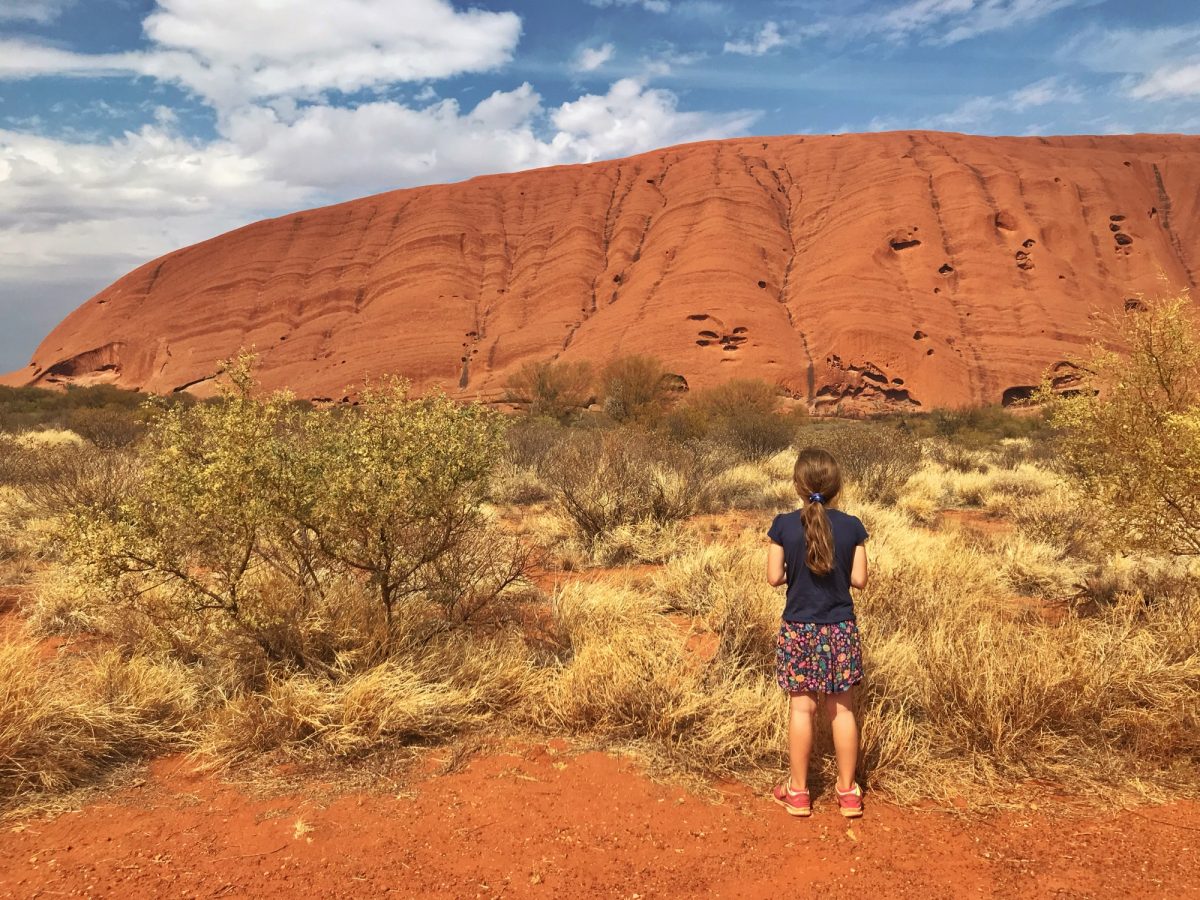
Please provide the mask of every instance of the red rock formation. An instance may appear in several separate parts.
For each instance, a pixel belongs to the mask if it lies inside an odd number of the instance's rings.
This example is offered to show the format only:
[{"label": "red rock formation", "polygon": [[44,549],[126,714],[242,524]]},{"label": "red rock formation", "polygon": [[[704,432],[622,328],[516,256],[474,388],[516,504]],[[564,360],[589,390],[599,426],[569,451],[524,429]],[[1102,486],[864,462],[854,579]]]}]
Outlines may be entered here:
[{"label": "red rock formation", "polygon": [[822,408],[996,403],[1037,383],[1048,368],[1069,380],[1067,361],[1091,339],[1093,316],[1131,301],[1195,286],[1200,260],[1200,136],[990,138],[934,133],[740,139],[676,147],[623,160],[549,169],[399,191],[260,222],[145,264],[85,303],[44,339],[27,370],[9,376],[10,384],[103,381],[158,392],[205,388],[219,360],[251,345],[259,351],[265,387],[287,386],[306,398],[338,398],[365,378],[391,372],[468,397],[497,398],[507,374],[530,358],[603,359],[626,353],[656,354],[694,388],[737,376],[763,378]]}]

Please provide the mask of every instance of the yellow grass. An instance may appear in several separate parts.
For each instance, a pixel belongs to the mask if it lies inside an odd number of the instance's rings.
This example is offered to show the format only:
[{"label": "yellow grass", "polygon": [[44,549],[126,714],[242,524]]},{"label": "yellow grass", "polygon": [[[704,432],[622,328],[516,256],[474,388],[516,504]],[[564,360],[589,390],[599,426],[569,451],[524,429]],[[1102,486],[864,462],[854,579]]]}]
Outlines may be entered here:
[{"label": "yellow grass", "polygon": [[25,793],[61,790],[84,783],[116,763],[135,759],[184,742],[200,700],[195,687],[179,663],[139,656],[127,661],[115,652],[104,653],[95,658],[65,656],[51,661],[40,661],[37,644],[19,633],[0,643],[0,804],[8,805]]}]

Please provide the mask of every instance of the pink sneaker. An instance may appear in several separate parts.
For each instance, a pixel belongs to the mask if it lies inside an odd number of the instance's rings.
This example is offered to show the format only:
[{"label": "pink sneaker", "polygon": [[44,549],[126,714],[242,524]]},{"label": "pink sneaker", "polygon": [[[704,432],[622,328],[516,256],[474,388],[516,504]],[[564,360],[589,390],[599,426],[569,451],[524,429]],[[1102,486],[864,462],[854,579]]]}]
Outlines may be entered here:
[{"label": "pink sneaker", "polygon": [[785,808],[789,815],[800,817],[809,817],[812,812],[810,797],[808,790],[794,791],[790,789],[790,780],[783,784],[776,786],[772,792],[774,800]]},{"label": "pink sneaker", "polygon": [[842,815],[847,818],[857,818],[863,816],[862,791],[856,781],[850,791],[843,792],[835,787],[838,799],[839,808]]}]

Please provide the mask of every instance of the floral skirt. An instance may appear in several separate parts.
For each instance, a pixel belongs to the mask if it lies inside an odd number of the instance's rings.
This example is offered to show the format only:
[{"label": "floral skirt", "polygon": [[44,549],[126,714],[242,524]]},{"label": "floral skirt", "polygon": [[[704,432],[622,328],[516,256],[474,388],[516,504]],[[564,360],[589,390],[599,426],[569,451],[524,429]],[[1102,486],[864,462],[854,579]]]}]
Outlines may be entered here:
[{"label": "floral skirt", "polygon": [[853,620],[829,624],[789,622],[785,620],[781,626],[777,641],[777,683],[787,693],[817,692],[838,693],[846,690],[861,681],[863,677],[862,654],[858,628]]}]

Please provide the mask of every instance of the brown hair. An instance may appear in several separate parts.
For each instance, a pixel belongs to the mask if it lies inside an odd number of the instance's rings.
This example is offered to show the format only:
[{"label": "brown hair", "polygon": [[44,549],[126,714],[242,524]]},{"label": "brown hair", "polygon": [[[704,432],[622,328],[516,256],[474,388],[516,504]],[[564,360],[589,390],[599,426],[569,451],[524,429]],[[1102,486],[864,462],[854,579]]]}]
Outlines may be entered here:
[{"label": "brown hair", "polygon": [[832,504],[840,491],[842,484],[840,468],[835,458],[826,450],[815,447],[808,447],[800,451],[795,465],[793,479],[796,490],[804,502],[802,518],[807,548],[806,559],[807,566],[816,575],[823,576],[833,571],[834,553],[832,529],[825,508]]}]

